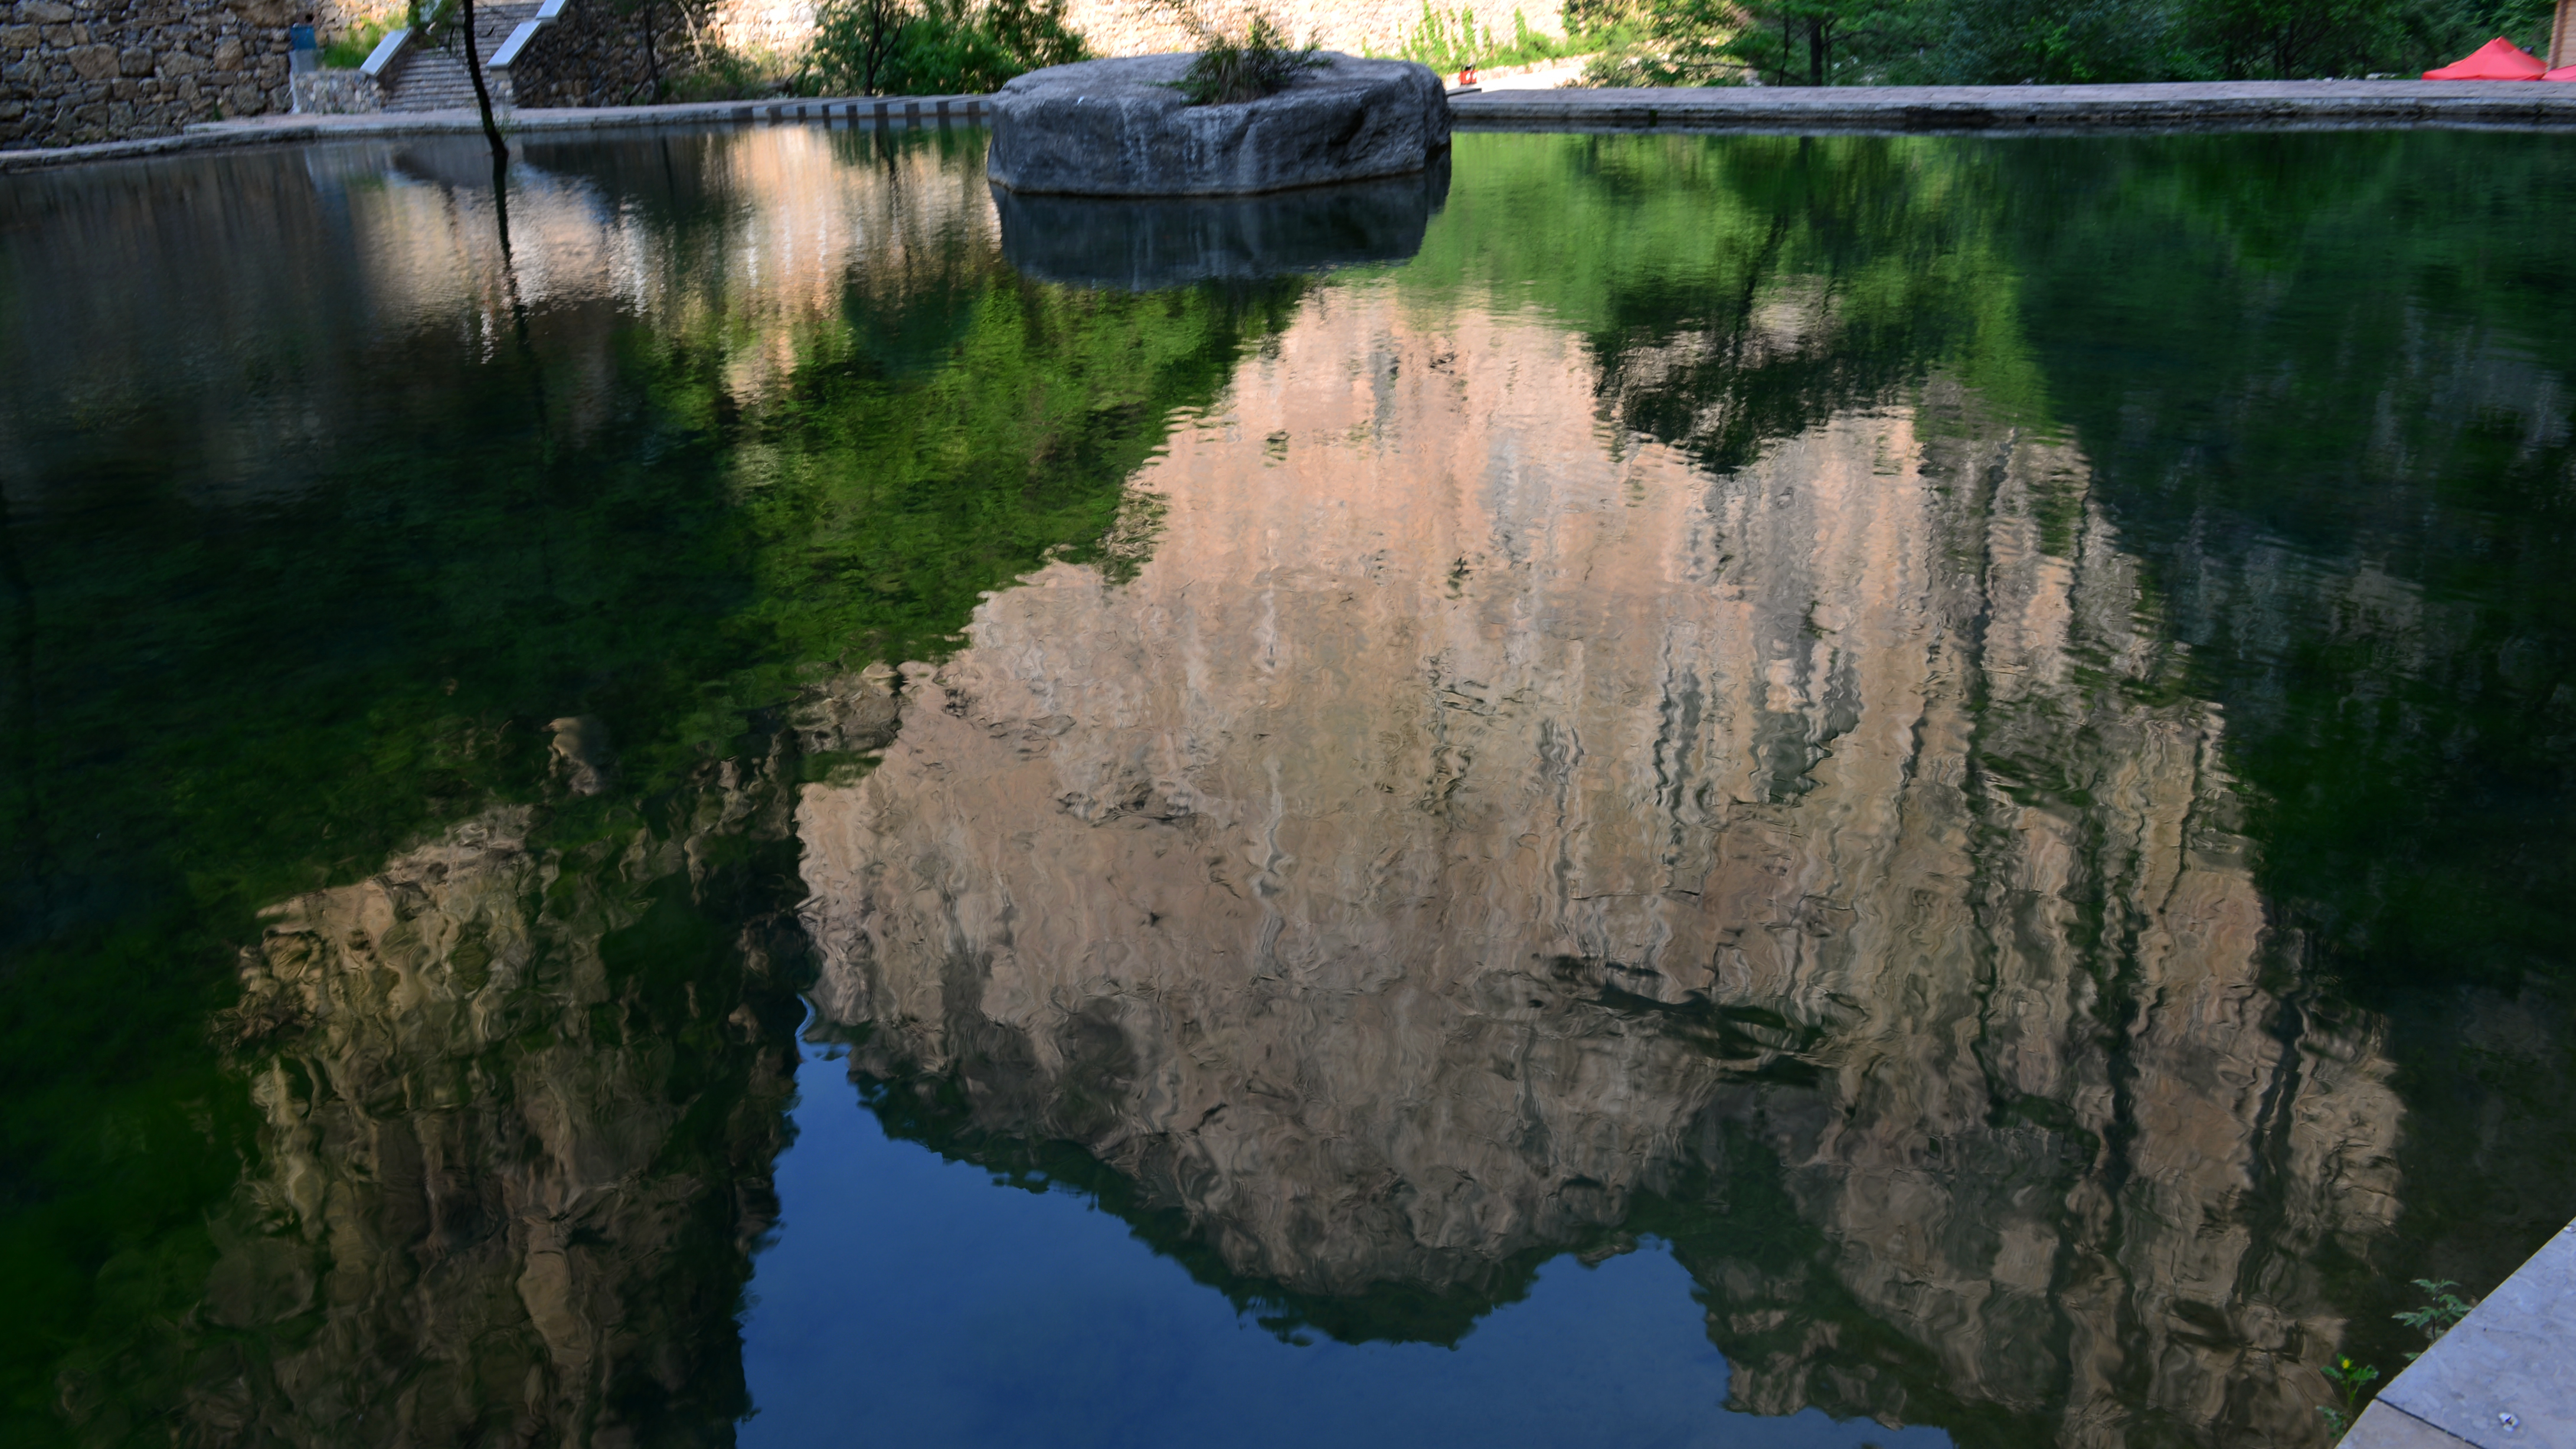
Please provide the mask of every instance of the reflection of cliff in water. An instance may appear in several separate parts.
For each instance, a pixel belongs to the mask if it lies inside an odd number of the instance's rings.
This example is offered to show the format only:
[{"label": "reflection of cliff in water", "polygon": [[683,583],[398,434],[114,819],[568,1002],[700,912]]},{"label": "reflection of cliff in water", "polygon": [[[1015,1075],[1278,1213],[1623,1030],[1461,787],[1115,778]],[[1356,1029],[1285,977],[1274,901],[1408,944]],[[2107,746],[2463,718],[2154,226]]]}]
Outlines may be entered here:
[{"label": "reflection of cliff in water", "polygon": [[[729,1443],[745,1400],[734,1316],[753,1244],[775,1218],[770,1165],[783,1144],[802,936],[779,910],[791,873],[774,770],[723,766],[680,797],[675,829],[611,828],[585,847],[534,847],[527,807],[500,807],[393,861],[370,880],[294,899],[272,911],[235,1020],[266,1150],[222,1217],[186,1414],[201,1430],[259,1443]],[[117,1412],[104,1383],[74,1386],[99,1397],[79,1414],[96,1426]]]},{"label": "reflection of cliff in water", "polygon": [[2342,1332],[2312,1263],[2381,1231],[2396,1208],[2387,1154],[2399,1112],[2370,1029],[2320,1024],[2265,986],[2263,926],[2209,709],[2182,695],[2135,573],[2088,498],[2084,462],[2063,446],[1979,429],[1973,402],[1934,386],[1913,409],[1843,412],[1714,483],[1656,444],[1601,445],[1591,372],[1561,333],[1470,315],[1433,327],[1366,291],[1325,294],[1238,383],[1234,411],[1181,435],[1139,481],[1169,502],[1155,556],[1124,585],[1066,566],[985,604],[963,655],[907,674],[901,735],[864,782],[808,788],[798,815],[826,1015],[866,1031],[888,1112],[996,1161],[1029,1139],[1068,1141],[1132,1181],[1137,1208],[1176,1214],[1223,1274],[1297,1298],[1430,1290],[1472,1310],[1514,1290],[1532,1255],[1631,1226],[1665,1234],[1706,1286],[1740,1404],[1945,1423],[1974,1439],[2303,1443],[2320,1439],[2318,1365]]}]

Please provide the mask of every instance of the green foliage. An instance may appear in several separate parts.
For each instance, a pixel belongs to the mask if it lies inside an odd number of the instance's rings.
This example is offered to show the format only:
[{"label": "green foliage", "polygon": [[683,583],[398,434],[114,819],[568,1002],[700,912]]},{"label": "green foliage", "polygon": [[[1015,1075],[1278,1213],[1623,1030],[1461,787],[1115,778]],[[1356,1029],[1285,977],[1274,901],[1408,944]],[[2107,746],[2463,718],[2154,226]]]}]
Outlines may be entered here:
[{"label": "green foliage", "polygon": [[1426,2],[1421,20],[1400,39],[1393,56],[1422,63],[1446,75],[1470,68],[1527,65],[1592,54],[1617,44],[1621,36],[1612,26],[1590,31],[1573,26],[1561,37],[1533,29],[1523,11],[1513,12],[1514,32],[1508,44],[1479,22],[1472,10],[1463,7],[1451,15]]},{"label": "green foliage", "polygon": [[320,65],[327,68],[352,69],[360,67],[391,28],[388,22],[378,19],[365,19],[332,37],[320,50]]},{"label": "green foliage", "polygon": [[2360,1407],[2363,1391],[2381,1376],[2377,1368],[2355,1364],[2349,1357],[2340,1357],[2325,1369],[2324,1374],[2339,1396],[2339,1403],[2320,1407],[2319,1411],[2326,1419],[2337,1440],[2348,1431]]},{"label": "green foliage", "polygon": [[1744,10],[1745,24],[1720,48],[1752,76],[1770,85],[1824,85],[1846,76],[1867,50],[1855,47],[1855,40],[1876,34],[1897,19],[1895,7],[1874,0],[1761,0]]},{"label": "green foliage", "polygon": [[2551,0],[2153,0],[2119,5],[2107,0],[1752,0],[1740,5],[1714,0],[1644,0],[1642,44],[1605,64],[1595,83],[1708,84],[1750,80],[1776,85],[1899,83],[1995,84],[2306,78],[2414,73],[2456,59],[2497,33],[2543,49]]},{"label": "green foliage", "polygon": [[[1489,27],[1482,27],[1472,10],[1462,7],[1452,15],[1437,10],[1426,0],[1420,22],[1400,40],[1396,55],[1428,66],[1447,75],[1476,65],[1495,63],[1500,48]],[[1522,42],[1527,42],[1531,35],[1525,19],[1516,12]]]},{"label": "green foliage", "polygon": [[[2047,426],[2045,390],[2034,372],[2016,303],[2018,265],[1997,215],[1998,178],[1947,143],[1846,137],[1737,137],[1717,146],[1681,136],[1618,144],[1526,135],[1477,137],[1474,172],[1461,166],[1443,220],[1394,283],[1427,306],[1488,298],[1493,306],[1534,307],[1584,337],[1601,371],[1604,402],[1624,427],[1669,441],[1721,475],[1748,464],[1768,440],[1796,432],[1841,408],[1875,405],[1940,368],[1967,379],[2019,422]],[[1785,341],[1765,338],[1766,320],[1788,312],[1832,312],[1836,325]]]},{"label": "green foliage", "polygon": [[443,47],[455,34],[462,16],[462,7],[458,0],[407,0],[407,25],[413,32],[412,43]]},{"label": "green foliage", "polygon": [[1932,0],[1931,4],[1881,33],[1915,43],[1918,52],[1911,58],[1881,56],[1866,47],[1854,58],[1859,66],[1878,64],[1891,78],[1962,84],[1994,83],[2097,84],[2197,78],[2200,72],[2182,43],[2177,10],[2166,4],[2131,5],[2111,0]]},{"label": "green foliage", "polygon": [[[2453,1280],[2413,1279],[2414,1284],[2425,1296],[2425,1302],[2419,1307],[2391,1315],[2395,1320],[2422,1334],[2428,1345],[2436,1343],[2475,1308],[2476,1300],[2460,1298],[2455,1291],[2459,1285]],[[2420,1355],[2420,1351],[2408,1354],[2409,1362]]]},{"label": "green foliage", "polygon": [[814,88],[826,93],[904,95],[988,93],[1027,71],[1085,59],[1090,52],[1064,18],[1064,0],[865,0],[827,0],[818,11],[816,37],[808,62]]},{"label": "green foliage", "polygon": [[1235,104],[1256,100],[1284,89],[1304,72],[1328,66],[1330,61],[1319,54],[1320,42],[1312,40],[1296,47],[1282,26],[1266,13],[1251,13],[1240,34],[1211,28],[1200,28],[1201,50],[1181,79],[1171,84],[1193,105]]},{"label": "green foliage", "polygon": [[759,58],[711,44],[694,54],[689,65],[670,77],[665,84],[665,99],[676,102],[760,99],[793,87],[791,81],[774,65],[766,64]]},{"label": "green foliage", "polygon": [[1735,49],[1747,32],[1746,10],[1732,0],[1658,0],[1616,34],[1616,39],[1586,69],[1582,83],[1591,86],[1693,86],[1739,83],[1745,76],[1746,62]]}]

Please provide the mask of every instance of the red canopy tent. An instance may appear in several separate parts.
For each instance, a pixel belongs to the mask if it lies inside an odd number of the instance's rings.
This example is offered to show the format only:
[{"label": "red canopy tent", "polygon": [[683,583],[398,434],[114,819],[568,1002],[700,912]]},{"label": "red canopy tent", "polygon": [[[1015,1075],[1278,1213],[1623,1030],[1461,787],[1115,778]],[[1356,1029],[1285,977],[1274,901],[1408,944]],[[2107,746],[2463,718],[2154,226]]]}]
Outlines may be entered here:
[{"label": "red canopy tent", "polygon": [[2546,63],[2502,37],[2497,37],[2468,56],[2448,66],[2423,72],[2425,80],[2482,80],[2527,81],[2542,79],[2550,70]]},{"label": "red canopy tent", "polygon": [[2556,82],[2576,82],[2576,65],[2569,65],[2547,72],[2541,79]]}]

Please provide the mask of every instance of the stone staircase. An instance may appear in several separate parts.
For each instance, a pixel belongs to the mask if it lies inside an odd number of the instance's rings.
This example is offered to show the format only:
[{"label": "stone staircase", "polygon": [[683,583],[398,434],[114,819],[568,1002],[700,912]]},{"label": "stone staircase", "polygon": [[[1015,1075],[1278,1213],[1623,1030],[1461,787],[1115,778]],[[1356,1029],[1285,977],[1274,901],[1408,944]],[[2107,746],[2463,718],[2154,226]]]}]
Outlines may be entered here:
[{"label": "stone staircase", "polygon": [[[452,32],[444,46],[427,45],[414,38],[379,79],[385,111],[412,112],[475,108],[476,101],[465,61],[462,33]],[[520,24],[535,19],[542,0],[518,0],[514,3],[478,3],[475,8],[476,51],[484,63],[486,83],[496,108],[512,104],[507,72],[492,69],[491,59]]]}]

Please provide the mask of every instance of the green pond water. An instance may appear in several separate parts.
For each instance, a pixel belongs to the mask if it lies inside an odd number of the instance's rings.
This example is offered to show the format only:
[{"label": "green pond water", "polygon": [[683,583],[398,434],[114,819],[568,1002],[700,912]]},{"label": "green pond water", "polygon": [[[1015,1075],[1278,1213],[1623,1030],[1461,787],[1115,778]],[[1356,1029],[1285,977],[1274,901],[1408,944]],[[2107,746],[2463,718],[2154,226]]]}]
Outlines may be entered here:
[{"label": "green pond water", "polygon": [[1364,194],[1136,214],[993,198],[980,138],[783,128],[527,144],[501,210],[475,144],[330,146],[69,168],[0,181],[0,1434],[13,1444],[1106,1444],[2325,1445],[2335,1359],[2402,1367],[2422,1277],[2486,1292],[2576,1211],[2576,281],[2576,158],[2542,137],[2442,132],[2053,139],[1461,135],[1445,171]]}]

